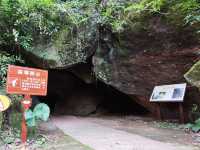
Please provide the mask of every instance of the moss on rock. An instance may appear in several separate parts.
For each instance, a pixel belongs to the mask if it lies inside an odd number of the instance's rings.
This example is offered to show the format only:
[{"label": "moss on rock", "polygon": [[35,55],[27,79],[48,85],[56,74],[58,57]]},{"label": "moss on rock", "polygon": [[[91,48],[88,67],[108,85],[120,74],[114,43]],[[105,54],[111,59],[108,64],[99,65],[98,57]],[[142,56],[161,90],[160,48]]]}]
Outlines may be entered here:
[{"label": "moss on rock", "polygon": [[[51,39],[47,41],[39,40],[35,39],[34,43],[32,48],[28,50],[23,50],[29,54],[27,55],[35,55],[34,59],[30,57],[28,58],[34,63],[41,67],[50,68],[65,68],[75,64],[82,63],[86,62],[87,58],[91,56],[94,53],[97,41],[98,41],[98,24],[96,20],[98,17],[94,12],[94,15],[89,18],[88,21],[80,25],[69,25],[65,27],[55,34],[53,35]],[[40,39],[39,36],[38,39]]]},{"label": "moss on rock", "polygon": [[198,61],[184,76],[187,81],[194,86],[198,87],[200,90],[200,61]]}]

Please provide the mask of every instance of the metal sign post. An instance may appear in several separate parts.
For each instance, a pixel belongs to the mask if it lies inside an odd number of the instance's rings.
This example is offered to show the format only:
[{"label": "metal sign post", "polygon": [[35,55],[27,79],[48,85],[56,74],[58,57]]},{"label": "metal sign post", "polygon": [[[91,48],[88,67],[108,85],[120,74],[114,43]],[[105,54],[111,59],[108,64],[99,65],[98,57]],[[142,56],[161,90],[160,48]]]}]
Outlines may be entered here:
[{"label": "metal sign post", "polygon": [[21,140],[24,146],[27,140],[27,127],[25,117],[25,111],[29,109],[31,106],[32,102],[31,95],[38,95],[45,96],[47,93],[48,72],[49,71],[37,69],[25,67],[11,65],[10,64],[8,68],[7,83],[7,93],[12,94],[21,94],[25,95],[23,100],[21,102],[23,108],[22,113],[21,132]]},{"label": "metal sign post", "polygon": [[25,144],[27,140],[27,129],[25,117],[25,111],[29,109],[31,107],[32,101],[31,96],[29,95],[25,95],[23,100],[21,101],[22,107],[23,105],[22,116],[21,131],[21,140],[23,144]]}]

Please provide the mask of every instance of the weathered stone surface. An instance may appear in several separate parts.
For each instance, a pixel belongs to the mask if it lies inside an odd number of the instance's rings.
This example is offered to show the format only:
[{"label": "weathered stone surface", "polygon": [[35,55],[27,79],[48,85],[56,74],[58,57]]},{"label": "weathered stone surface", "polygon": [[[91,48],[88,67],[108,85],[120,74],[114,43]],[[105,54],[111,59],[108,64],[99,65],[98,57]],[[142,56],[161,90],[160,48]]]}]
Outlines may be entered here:
[{"label": "weathered stone surface", "polygon": [[194,86],[198,87],[200,90],[200,61],[198,61],[184,76],[187,81]]},{"label": "weathered stone surface", "polygon": [[[94,46],[89,45],[90,43],[84,47],[82,47],[79,49],[78,50],[74,48],[68,47],[62,43],[66,42],[59,39],[58,40],[54,42],[60,42],[58,43],[51,43],[47,44],[43,43],[37,44],[33,49],[29,50],[23,50],[25,51],[24,53],[27,59],[38,66],[42,68],[68,68],[75,64],[82,63],[86,62],[87,58],[91,56],[93,52],[94,51],[90,48]],[[76,44],[77,43],[74,43],[74,47]],[[74,42],[76,41],[71,41]],[[87,48],[87,52],[86,50]]]},{"label": "weathered stone surface", "polygon": [[33,63],[39,67],[44,68],[50,68],[61,67],[63,66],[61,60],[60,56],[59,55],[56,47],[50,44],[39,44],[38,45],[33,48],[34,49],[28,50],[23,49],[26,59],[32,63]]},{"label": "weathered stone surface", "polygon": [[[155,85],[174,84],[186,82],[184,75],[190,68],[200,57],[198,54],[199,50],[197,42],[196,41],[197,47],[193,42],[195,41],[187,30],[179,32],[179,33],[169,26],[159,21],[159,19],[156,19],[149,23],[148,31],[143,30],[127,29],[120,33],[116,34],[105,28],[100,31],[101,42],[98,49],[93,57],[94,71],[97,77],[101,80],[133,98],[134,101],[143,106],[152,113],[156,113],[156,109],[155,104],[150,102],[149,99]],[[185,94],[189,95],[185,97],[185,107],[187,111],[191,110],[191,105],[195,103],[199,104],[200,95],[197,90],[192,92],[191,90]],[[171,106],[165,106],[166,110],[162,113],[168,116],[178,116],[177,107],[172,111]],[[173,115],[170,114],[171,111]]]},{"label": "weathered stone surface", "polygon": [[[112,85],[123,92],[128,94],[143,95],[149,95],[155,85],[170,84],[182,82],[185,82],[183,76],[186,71],[191,67],[197,57],[193,52],[195,52],[195,50],[188,49],[180,50],[158,52],[146,51],[142,50],[136,54],[131,54],[127,57],[123,58],[117,58],[105,63],[110,69],[108,82],[106,79],[106,82],[111,85]],[[99,59],[103,59],[101,58],[95,57],[96,65],[98,65],[94,67],[102,67],[103,64],[99,64]],[[107,72],[105,73],[104,70],[100,70],[104,73],[107,74]]]},{"label": "weathered stone surface", "polygon": [[33,43],[33,47],[29,49],[23,49],[22,51],[25,56],[26,59],[32,63],[42,68],[49,68],[53,69],[58,68],[68,68],[72,66],[73,65],[81,63],[85,63],[88,58],[93,54],[95,50],[98,33],[97,23],[94,20],[96,16],[94,16],[87,24],[75,27],[71,27],[63,29],[59,32],[53,35],[51,39],[43,39],[39,36],[34,39]]},{"label": "weathered stone surface", "polygon": [[[185,43],[185,40],[179,38],[175,36],[176,34],[172,31],[170,31],[170,28],[166,26],[163,30],[156,31],[160,28],[158,26],[155,30],[150,33],[144,32],[137,33],[137,32],[129,30],[117,35],[113,35],[108,31],[105,30],[101,32],[102,42],[99,48],[100,50],[97,51],[93,58],[94,70],[98,78],[102,80],[106,83],[116,88],[124,93],[131,95],[145,96],[149,97],[151,93],[154,86],[156,85],[171,84],[183,82],[186,82],[183,76],[192,65],[198,60],[199,56],[197,53],[200,50],[197,48],[183,48],[188,47],[189,43]],[[190,38],[190,35],[185,35],[186,37]]]},{"label": "weathered stone surface", "polygon": [[92,71],[92,64],[89,62],[85,63],[83,63],[81,64],[75,65],[72,67],[68,69],[68,70],[74,74],[76,76],[82,80],[86,83],[88,84],[96,82],[96,78],[94,73]]},{"label": "weathered stone surface", "polygon": [[63,114],[72,115],[76,115],[85,116],[90,114],[96,111],[98,105],[100,101],[100,99],[98,99],[98,95],[94,93],[96,92],[96,91],[92,89],[88,88],[84,88],[82,89],[78,89],[72,94],[71,94],[62,101],[58,102],[55,107],[55,113],[58,114],[65,115]]}]

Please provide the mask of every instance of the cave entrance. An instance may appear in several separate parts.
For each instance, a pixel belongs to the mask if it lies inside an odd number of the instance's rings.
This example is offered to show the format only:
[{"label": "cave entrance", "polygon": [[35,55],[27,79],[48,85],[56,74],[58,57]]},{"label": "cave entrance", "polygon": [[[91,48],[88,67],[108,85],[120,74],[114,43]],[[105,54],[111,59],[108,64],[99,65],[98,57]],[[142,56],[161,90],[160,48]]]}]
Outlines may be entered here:
[{"label": "cave entrance", "polygon": [[143,107],[138,104],[129,96],[112,87],[113,86],[109,86],[104,83],[100,81],[99,80],[96,84],[97,90],[103,95],[102,100],[98,107],[96,112],[102,114],[121,115],[141,115],[148,114],[148,111]]},{"label": "cave entrance", "polygon": [[98,80],[94,80],[93,82],[89,82],[89,80],[84,80],[77,76],[71,71],[62,69],[63,70],[49,70],[48,96],[44,97],[40,97],[40,101],[44,102],[50,106],[51,113],[55,115],[69,115],[86,116],[94,114],[103,115],[109,114],[110,115],[141,115],[149,113],[145,108],[136,103],[133,99],[127,95],[104,83]]}]

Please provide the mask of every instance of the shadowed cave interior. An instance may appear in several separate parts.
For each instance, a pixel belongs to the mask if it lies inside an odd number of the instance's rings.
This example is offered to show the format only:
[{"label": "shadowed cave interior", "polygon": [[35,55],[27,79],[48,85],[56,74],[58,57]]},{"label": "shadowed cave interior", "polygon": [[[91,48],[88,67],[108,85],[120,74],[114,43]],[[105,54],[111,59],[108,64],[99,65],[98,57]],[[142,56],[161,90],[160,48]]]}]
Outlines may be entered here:
[{"label": "shadowed cave interior", "polygon": [[68,70],[63,69],[61,70],[49,70],[48,92],[47,96],[43,97],[33,97],[33,106],[38,101],[43,102],[49,105],[51,112],[51,114],[56,115],[70,115],[87,116],[93,114],[101,114],[106,115],[104,114],[121,115],[143,115],[149,113],[146,109],[135,102],[134,103],[134,99],[110,86],[96,79],[91,82],[86,82],[72,72]]}]

